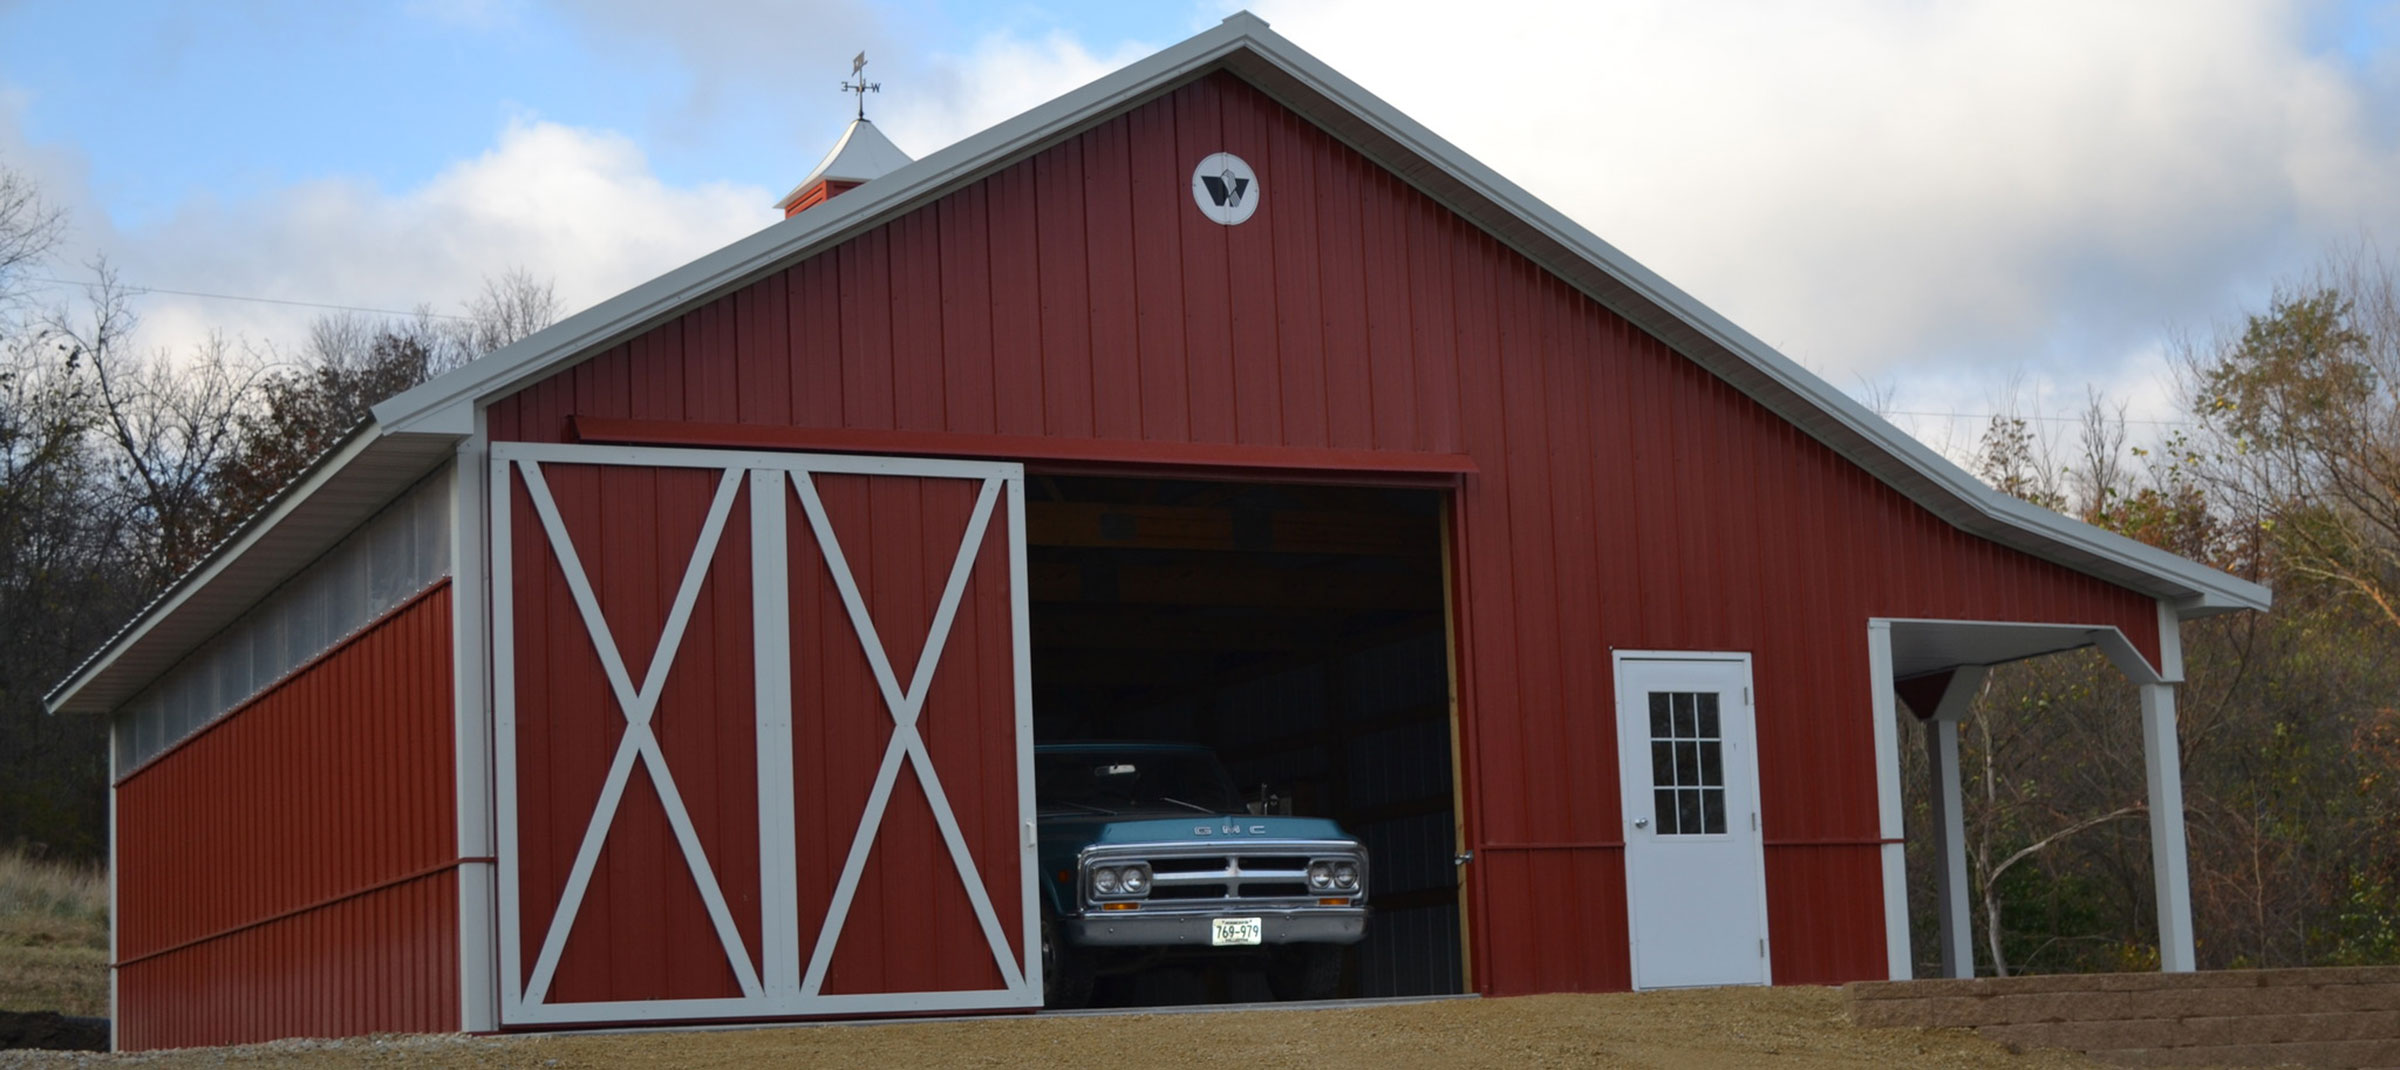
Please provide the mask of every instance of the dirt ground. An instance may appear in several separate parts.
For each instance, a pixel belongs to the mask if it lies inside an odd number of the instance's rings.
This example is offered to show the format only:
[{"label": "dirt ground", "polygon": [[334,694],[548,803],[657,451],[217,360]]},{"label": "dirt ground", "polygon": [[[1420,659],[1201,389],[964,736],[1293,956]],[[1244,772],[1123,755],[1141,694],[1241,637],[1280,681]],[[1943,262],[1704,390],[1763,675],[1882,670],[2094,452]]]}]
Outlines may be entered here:
[{"label": "dirt ground", "polygon": [[262,1045],[117,1056],[0,1050],[0,1067],[56,1068],[98,1066],[187,1067],[521,1067],[556,1070],[590,1067],[924,1066],[1007,1067],[1233,1064],[1309,1067],[1313,1070],[1397,1070],[1415,1067],[1575,1067],[1712,1068],[1772,1063],[1780,1067],[1939,1067],[2050,1070],[2098,1066],[2079,1056],[2053,1050],[2018,1054],[1961,1030],[1860,1029],[1847,1024],[1840,992],[1823,988],[1778,988],[1461,1000],[1385,1006],[1002,1018],[663,1033],[514,1037],[408,1036],[329,1041],[285,1041]]}]

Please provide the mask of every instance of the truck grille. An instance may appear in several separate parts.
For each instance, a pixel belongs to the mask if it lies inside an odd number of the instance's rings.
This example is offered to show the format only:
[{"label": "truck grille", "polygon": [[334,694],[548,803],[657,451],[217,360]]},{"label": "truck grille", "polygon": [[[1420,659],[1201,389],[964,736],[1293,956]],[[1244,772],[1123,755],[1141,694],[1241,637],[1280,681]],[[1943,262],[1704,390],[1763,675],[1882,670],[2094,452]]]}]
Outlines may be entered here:
[{"label": "truck grille", "polygon": [[1297,899],[1308,897],[1305,869],[1312,856],[1303,854],[1279,855],[1199,855],[1175,857],[1154,857],[1151,862],[1153,877],[1152,901]]}]

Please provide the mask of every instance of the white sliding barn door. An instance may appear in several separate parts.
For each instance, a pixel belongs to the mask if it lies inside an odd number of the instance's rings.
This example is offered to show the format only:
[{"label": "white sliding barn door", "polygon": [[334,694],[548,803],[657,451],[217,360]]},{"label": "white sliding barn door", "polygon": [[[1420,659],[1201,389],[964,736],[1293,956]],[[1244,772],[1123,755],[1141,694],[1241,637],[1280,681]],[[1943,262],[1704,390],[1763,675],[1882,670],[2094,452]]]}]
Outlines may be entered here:
[{"label": "white sliding barn door", "polygon": [[492,448],[492,583],[503,1025],[1035,1007],[1041,999],[1036,934],[1021,466],[1004,463],[501,442]]}]

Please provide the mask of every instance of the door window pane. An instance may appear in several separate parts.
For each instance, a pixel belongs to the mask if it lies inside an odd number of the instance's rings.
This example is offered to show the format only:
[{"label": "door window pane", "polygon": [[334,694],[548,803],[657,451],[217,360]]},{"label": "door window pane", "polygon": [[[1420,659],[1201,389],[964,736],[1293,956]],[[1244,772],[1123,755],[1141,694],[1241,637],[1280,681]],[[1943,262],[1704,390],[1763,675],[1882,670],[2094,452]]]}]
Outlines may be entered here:
[{"label": "door window pane", "polygon": [[1658,835],[1723,834],[1727,829],[1720,694],[1713,692],[1652,692],[1647,695],[1654,815]]}]

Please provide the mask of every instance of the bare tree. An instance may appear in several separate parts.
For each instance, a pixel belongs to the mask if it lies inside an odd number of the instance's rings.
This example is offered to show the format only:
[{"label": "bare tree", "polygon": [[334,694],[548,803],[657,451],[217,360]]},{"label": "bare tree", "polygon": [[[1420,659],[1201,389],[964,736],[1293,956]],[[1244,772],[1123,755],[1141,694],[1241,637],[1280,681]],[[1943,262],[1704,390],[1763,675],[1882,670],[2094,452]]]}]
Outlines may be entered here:
[{"label": "bare tree", "polygon": [[2086,406],[2079,415],[2076,463],[2067,468],[2067,484],[2077,501],[2078,511],[2086,521],[2104,526],[2129,496],[2133,481],[2127,464],[2125,405],[2109,406],[2096,390],[2087,392]]},{"label": "bare tree", "polygon": [[409,317],[378,318],[349,314],[320,317],[313,323],[305,347],[254,383],[252,404],[241,412],[237,447],[220,458],[212,485],[224,518],[235,521],[271,501],[286,485],[363,423],[375,403],[547,326],[555,318],[556,302],[551,286],[519,270],[486,279],[482,293],[467,304],[465,317],[437,315],[426,308]]},{"label": "bare tree", "polygon": [[[552,282],[538,280],[521,268],[513,268],[498,276],[485,278],[482,291],[468,303],[468,317],[459,330],[456,347],[461,363],[511,344],[552,325],[558,317],[559,307]],[[436,374],[449,368],[439,367],[428,370]]]},{"label": "bare tree", "polygon": [[1979,444],[1977,476],[2000,491],[2053,510],[2063,510],[2068,502],[2046,443],[2034,432],[2028,419],[2005,410],[1990,417]]},{"label": "bare tree", "polygon": [[59,237],[62,218],[21,174],[0,167],[0,846],[19,845],[72,857],[93,857],[105,847],[106,732],[99,718],[52,718],[41,713],[40,690],[78,659],[112,624],[124,605],[119,528],[99,489],[108,483],[92,443],[97,411],[86,364],[78,353],[25,322],[28,273],[43,268]]},{"label": "bare tree", "polygon": [[21,842],[72,856],[92,857],[105,850],[106,719],[43,714],[40,696],[135,608],[178,578],[360,423],[373,403],[549,325],[558,312],[553,288],[518,270],[489,279],[462,316],[322,319],[289,358],[214,336],[187,352],[141,352],[129,292],[105,264],[94,265],[95,281],[75,304],[36,310],[28,283],[58,245],[64,219],[23,175],[0,166],[0,849]]},{"label": "bare tree", "polygon": [[96,281],[87,291],[88,308],[79,316],[62,310],[49,317],[46,334],[91,370],[100,431],[114,448],[108,460],[148,586],[156,588],[191,567],[224,534],[226,517],[212,484],[220,464],[239,449],[242,421],[261,373],[255,363],[242,359],[222,336],[211,336],[196,352],[180,358],[163,351],[145,355],[133,350],[132,337],[137,321],[111,268],[95,264]]},{"label": "bare tree", "polygon": [[20,172],[0,166],[0,311],[5,311],[22,299],[23,272],[45,262],[62,237],[63,212],[46,202],[36,185]]}]

